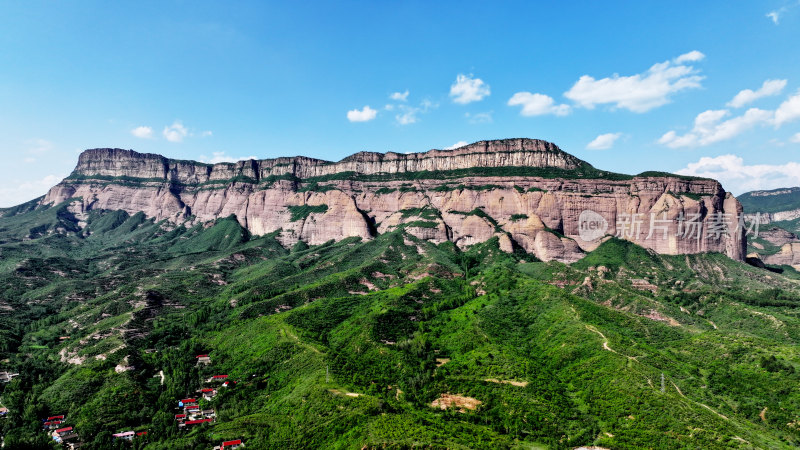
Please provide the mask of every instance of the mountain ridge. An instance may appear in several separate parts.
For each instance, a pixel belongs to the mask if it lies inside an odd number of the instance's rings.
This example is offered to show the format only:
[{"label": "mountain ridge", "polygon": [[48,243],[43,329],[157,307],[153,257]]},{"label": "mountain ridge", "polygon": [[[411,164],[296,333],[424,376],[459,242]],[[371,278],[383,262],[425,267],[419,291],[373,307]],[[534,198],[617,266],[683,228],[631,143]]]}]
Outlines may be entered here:
[{"label": "mountain ridge", "polygon": [[[618,232],[622,215],[641,218],[640,228],[631,240],[660,253],[675,254],[717,251],[742,261],[745,239],[739,232],[740,204],[716,181],[655,172],[634,176],[605,172],[545,141],[519,138],[474,143],[452,150],[436,150],[411,154],[360,152],[335,162],[303,157],[251,160],[211,165],[118,149],[94,149],[83,152],[73,173],[49,191],[40,204],[53,205],[70,200],[76,212],[84,213],[93,209],[122,210],[177,224],[207,222],[232,215],[252,234],[263,235],[279,231],[279,239],[286,247],[302,241],[312,245],[353,236],[369,239],[402,226],[418,237],[438,243],[450,241],[462,248],[497,236],[505,252],[519,247],[543,260],[576,261],[600,244],[600,239],[585,240],[579,230],[582,211],[592,211],[604,219],[609,236]],[[644,235],[656,221],[655,215],[671,221],[669,232],[678,234],[678,219],[692,213],[710,227],[710,218],[723,215],[731,235],[709,239],[681,240],[662,232],[663,239],[649,239]]]}]

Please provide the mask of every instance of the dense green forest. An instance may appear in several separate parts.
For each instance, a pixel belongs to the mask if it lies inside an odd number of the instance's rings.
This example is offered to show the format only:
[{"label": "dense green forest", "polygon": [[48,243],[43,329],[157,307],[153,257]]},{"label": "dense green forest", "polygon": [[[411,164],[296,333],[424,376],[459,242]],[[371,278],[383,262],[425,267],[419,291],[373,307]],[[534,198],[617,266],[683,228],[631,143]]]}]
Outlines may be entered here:
[{"label": "dense green forest", "polygon": [[[613,238],[574,265],[540,261],[520,250],[513,254],[501,252],[496,239],[461,250],[449,243],[435,245],[399,230],[365,241],[353,238],[312,247],[299,243],[286,249],[272,235],[253,237],[232,217],[193,227],[168,225],[118,211],[91,211],[88,217],[76,217],[66,204],[45,208],[32,203],[0,211],[0,370],[21,374],[0,387],[0,405],[9,411],[0,418],[0,434],[7,449],[55,449],[51,436],[42,429],[43,418],[64,414],[86,448],[209,449],[225,440],[242,439],[248,448],[570,448],[593,445],[609,448],[793,448],[800,446],[800,275],[789,267],[755,268],[717,254],[663,256]],[[178,428],[179,399],[195,397],[213,375],[227,374],[231,383],[210,400],[199,399],[200,407],[216,411],[214,422]],[[148,433],[125,443],[111,435],[128,430]],[[196,363],[200,353],[211,357],[208,366]]]}]

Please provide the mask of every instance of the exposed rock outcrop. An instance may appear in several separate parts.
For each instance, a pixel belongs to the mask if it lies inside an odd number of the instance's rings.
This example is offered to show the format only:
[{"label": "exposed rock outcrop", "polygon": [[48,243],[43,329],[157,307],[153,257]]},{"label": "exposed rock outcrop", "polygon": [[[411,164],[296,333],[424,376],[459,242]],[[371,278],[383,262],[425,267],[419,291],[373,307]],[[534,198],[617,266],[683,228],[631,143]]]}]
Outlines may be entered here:
[{"label": "exposed rock outcrop", "polygon": [[772,265],[788,265],[794,267],[795,269],[800,270],[800,243],[787,243],[782,246],[780,252],[764,257],[764,263]]},{"label": "exposed rock outcrop", "polygon": [[[415,236],[437,242],[451,241],[462,248],[497,236],[503,249],[511,252],[516,245],[544,260],[574,261],[597,246],[603,236],[616,234],[662,254],[721,252],[743,261],[745,244],[738,220],[742,212],[738,201],[713,180],[654,174],[632,177],[601,171],[545,141],[524,139],[479,142],[450,151],[440,150],[408,154],[359,152],[336,163],[300,157],[210,165],[117,149],[97,149],[84,151],[73,174],[50,190],[42,204],[54,204],[80,197],[83,211],[94,209],[122,210],[172,222],[205,222],[233,214],[248,231],[259,235],[281,230],[280,239],[286,246],[302,240],[312,245],[355,235],[364,239],[402,227]],[[595,217],[606,228],[595,236],[586,235],[587,217]]]}]

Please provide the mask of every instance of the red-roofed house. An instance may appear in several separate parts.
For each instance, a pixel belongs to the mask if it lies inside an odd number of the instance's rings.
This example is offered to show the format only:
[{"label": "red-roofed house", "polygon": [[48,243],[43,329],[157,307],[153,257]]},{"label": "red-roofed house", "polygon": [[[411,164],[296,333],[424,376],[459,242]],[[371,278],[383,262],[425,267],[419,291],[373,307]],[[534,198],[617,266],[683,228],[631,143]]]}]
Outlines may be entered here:
[{"label": "red-roofed house", "polygon": [[59,415],[55,416],[51,416],[47,418],[47,421],[62,419],[66,418],[65,417],[65,415]]},{"label": "red-roofed house", "polygon": [[221,444],[220,449],[233,449],[243,447],[242,441],[241,439],[237,439],[237,440],[226,441]]},{"label": "red-roofed house", "polygon": [[198,366],[200,364],[202,364],[207,365],[211,363],[211,359],[209,355],[205,354],[201,355],[197,355],[196,357]]},{"label": "red-roofed house", "polygon": [[215,397],[217,393],[216,389],[210,388],[202,388],[201,391],[203,397],[206,401],[210,401],[211,400]]},{"label": "red-roofed house", "polygon": [[132,440],[135,436],[136,435],[134,431],[126,431],[128,432],[123,432],[114,434],[112,435],[115,439],[119,439],[128,440],[128,441]]},{"label": "red-roofed house", "polygon": [[190,420],[185,422],[186,425],[195,425],[204,423],[209,422],[213,422],[213,419],[197,419],[195,420]]}]

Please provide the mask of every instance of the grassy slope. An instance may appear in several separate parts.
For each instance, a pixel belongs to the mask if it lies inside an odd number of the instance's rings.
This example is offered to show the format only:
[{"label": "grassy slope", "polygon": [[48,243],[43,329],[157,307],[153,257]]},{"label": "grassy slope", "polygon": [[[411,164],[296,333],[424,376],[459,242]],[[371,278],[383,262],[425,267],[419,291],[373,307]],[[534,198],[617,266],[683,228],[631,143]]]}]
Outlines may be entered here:
[{"label": "grassy slope", "polygon": [[[160,224],[122,213],[94,213],[86,230],[70,232],[76,221],[57,207],[0,219],[4,266],[0,270],[0,299],[15,309],[0,312],[6,326],[0,338],[0,359],[25,375],[4,388],[3,403],[13,411],[0,425],[7,443],[48,448],[36,426],[42,415],[66,413],[90,448],[108,448],[109,433],[132,429],[150,431],[149,440],[134,445],[149,448],[209,448],[223,439],[244,437],[249,448],[310,447],[342,448],[427,446],[456,448],[567,447],[593,444],[616,448],[733,447],[792,447],[800,443],[797,425],[800,396],[797,392],[799,288],[796,273],[774,274],[734,262],[721,255],[659,256],[624,241],[611,240],[572,267],[557,263],[522,263],[498,250],[495,240],[460,253],[450,245],[435,246],[395,231],[367,243],[354,239],[288,252],[270,236],[252,238],[230,217],[211,227],[167,230]],[[176,399],[194,393],[204,377],[225,372],[240,383],[212,401],[220,416],[216,424],[180,433],[173,421]],[[482,401],[477,411],[443,411],[427,406],[442,393],[460,394]],[[196,368],[194,354],[210,353],[214,364]],[[639,290],[629,280],[642,279],[656,287],[655,292]],[[117,374],[113,368],[127,356],[134,370]],[[32,228],[46,230],[32,240],[22,240]],[[84,359],[80,366],[61,361],[68,357]],[[486,380],[526,382],[523,386]]]},{"label": "grassy slope", "polygon": [[765,196],[754,196],[752,192],[744,193],[736,198],[741,202],[745,212],[749,212],[753,213],[757,212],[768,213],[800,209],[800,188],[795,187],[787,189],[777,189],[772,191],[783,191],[788,190],[791,192]]}]

